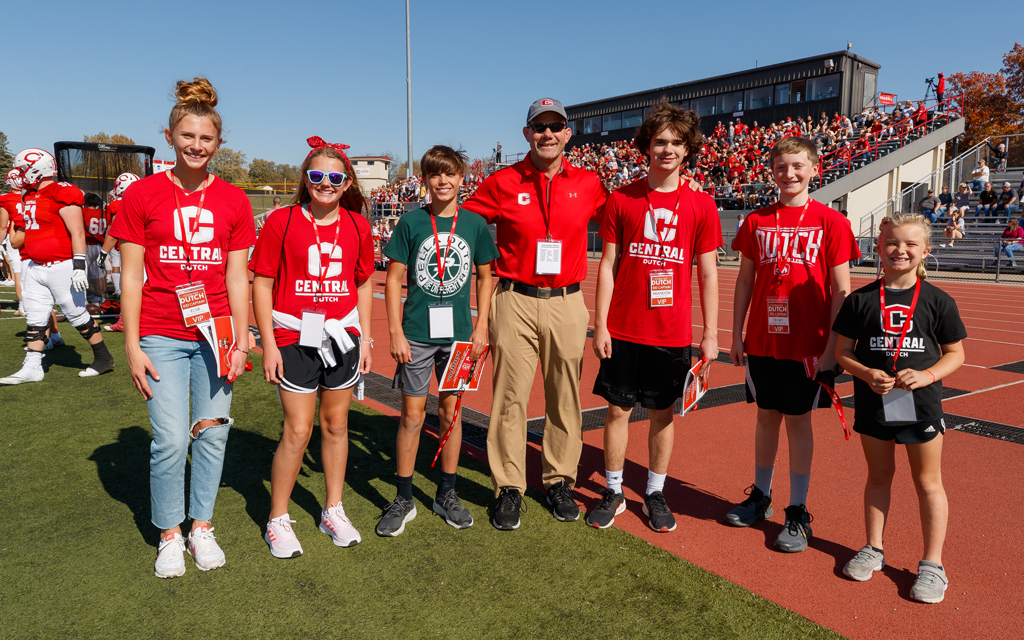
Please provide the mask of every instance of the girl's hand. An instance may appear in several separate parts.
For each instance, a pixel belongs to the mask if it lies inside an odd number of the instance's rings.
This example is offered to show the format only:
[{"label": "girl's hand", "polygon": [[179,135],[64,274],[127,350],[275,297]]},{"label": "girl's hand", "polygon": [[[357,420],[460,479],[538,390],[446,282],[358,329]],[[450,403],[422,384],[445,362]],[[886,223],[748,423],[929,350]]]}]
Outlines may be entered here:
[{"label": "girl's hand", "polygon": [[226,377],[229,381],[233,382],[245,372],[245,363],[247,359],[247,354],[237,350],[234,350],[231,355],[231,364],[229,372]]},{"label": "girl's hand", "polygon": [[281,384],[283,373],[283,360],[279,350],[276,345],[271,345],[266,342],[264,343],[263,364],[263,369],[265,381],[275,384]]},{"label": "girl's hand", "polygon": [[904,389],[909,391],[927,386],[933,382],[934,378],[931,374],[921,371],[910,369],[905,369],[897,373],[895,380],[895,385],[897,388]]},{"label": "girl's hand", "polygon": [[160,381],[160,376],[148,356],[139,348],[136,347],[126,349],[127,358],[133,384],[142,394],[146,400],[152,399],[153,395],[147,379],[147,374],[156,381]]},{"label": "girl's hand", "polygon": [[369,349],[360,347],[360,359],[359,372],[364,375],[368,374],[370,372],[372,363],[372,357]]},{"label": "girl's hand", "polygon": [[874,392],[880,395],[886,395],[893,387],[896,379],[890,376],[882,370],[875,369],[871,369],[867,372],[870,377],[866,381]]}]

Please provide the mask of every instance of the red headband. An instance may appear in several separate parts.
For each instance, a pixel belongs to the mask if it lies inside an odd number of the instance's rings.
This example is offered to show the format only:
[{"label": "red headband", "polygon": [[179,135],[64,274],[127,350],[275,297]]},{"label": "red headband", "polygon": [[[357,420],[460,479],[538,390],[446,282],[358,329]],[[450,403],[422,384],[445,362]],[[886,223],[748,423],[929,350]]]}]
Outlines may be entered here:
[{"label": "red headband", "polygon": [[307,156],[307,157],[317,150],[324,147],[329,147],[340,153],[345,160],[348,160],[347,156],[344,152],[345,149],[349,149],[350,145],[328,143],[318,136],[313,136],[308,138],[307,137],[307,142],[312,149]]}]

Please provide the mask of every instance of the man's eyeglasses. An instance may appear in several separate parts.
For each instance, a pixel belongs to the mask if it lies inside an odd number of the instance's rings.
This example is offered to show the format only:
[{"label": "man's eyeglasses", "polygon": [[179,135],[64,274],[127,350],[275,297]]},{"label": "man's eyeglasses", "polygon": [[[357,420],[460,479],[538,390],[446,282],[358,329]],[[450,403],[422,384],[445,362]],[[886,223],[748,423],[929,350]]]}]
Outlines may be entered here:
[{"label": "man's eyeglasses", "polygon": [[549,129],[554,133],[558,133],[564,130],[568,126],[567,123],[561,122],[556,122],[554,123],[529,123],[527,126],[533,129],[536,133],[541,134]]},{"label": "man's eyeglasses", "polygon": [[347,174],[338,172],[327,172],[315,170],[307,170],[306,173],[307,177],[312,184],[321,184],[325,176],[327,177],[331,185],[335,186],[339,186],[348,178]]}]

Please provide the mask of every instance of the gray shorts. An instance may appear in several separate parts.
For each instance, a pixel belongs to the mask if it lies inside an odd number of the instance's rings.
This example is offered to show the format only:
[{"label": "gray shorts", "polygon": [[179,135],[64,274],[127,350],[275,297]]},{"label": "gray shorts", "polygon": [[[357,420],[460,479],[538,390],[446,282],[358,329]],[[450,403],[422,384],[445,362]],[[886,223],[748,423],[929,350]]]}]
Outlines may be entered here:
[{"label": "gray shorts", "polygon": [[440,382],[451,353],[451,344],[435,344],[418,342],[409,340],[412,360],[408,363],[399,364],[393,382],[392,388],[401,390],[403,395],[414,397],[424,397],[428,395],[430,384],[430,371],[432,365],[437,382]]}]

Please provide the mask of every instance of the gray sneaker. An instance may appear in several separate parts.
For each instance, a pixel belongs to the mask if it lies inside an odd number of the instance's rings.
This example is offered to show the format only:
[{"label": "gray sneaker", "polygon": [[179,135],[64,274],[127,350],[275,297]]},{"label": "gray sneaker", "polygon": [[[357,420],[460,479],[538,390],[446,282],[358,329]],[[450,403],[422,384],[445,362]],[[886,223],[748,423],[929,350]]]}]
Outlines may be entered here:
[{"label": "gray sneaker", "polygon": [[773,515],[771,496],[763,494],[761,490],[752,484],[746,492],[748,497],[726,515],[726,522],[732,526],[741,527],[748,527]]},{"label": "gray sneaker", "polygon": [[805,551],[808,545],[808,541],[812,534],[809,524],[813,521],[813,517],[806,510],[804,505],[791,505],[785,509],[786,520],[784,528],[775,541],[775,548],[781,551],[789,553],[795,553]]},{"label": "gray sneaker", "polygon": [[400,535],[404,530],[405,524],[415,518],[417,514],[415,505],[401,496],[397,496],[395,500],[386,507],[382,516],[375,529],[377,535],[385,537],[394,537]]},{"label": "gray sneaker", "polygon": [[847,577],[857,581],[866,581],[871,578],[873,572],[881,570],[885,565],[885,561],[883,552],[877,551],[869,545],[865,545],[844,567],[843,572]]},{"label": "gray sneaker", "polygon": [[944,568],[931,561],[921,560],[918,566],[918,575],[910,591],[911,598],[925,603],[934,604],[941,602],[948,587],[948,580]]},{"label": "gray sneaker", "polygon": [[434,512],[443,517],[448,524],[457,529],[463,529],[471,526],[475,523],[472,516],[464,507],[459,499],[456,490],[452,489],[443,495],[439,494],[436,497],[432,507]]}]

